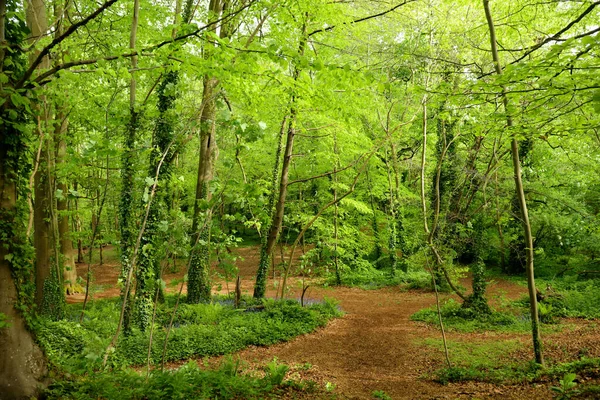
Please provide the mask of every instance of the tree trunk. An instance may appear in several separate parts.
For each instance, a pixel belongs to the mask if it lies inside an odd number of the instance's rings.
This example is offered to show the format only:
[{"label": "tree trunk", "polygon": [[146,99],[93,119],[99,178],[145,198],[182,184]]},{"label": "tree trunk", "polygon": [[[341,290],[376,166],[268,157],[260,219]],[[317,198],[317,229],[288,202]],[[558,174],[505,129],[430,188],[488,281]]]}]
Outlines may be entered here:
[{"label": "tree trunk", "polygon": [[[65,300],[60,283],[62,273],[58,275],[60,259],[51,251],[56,247],[57,239],[55,229],[55,221],[53,198],[54,182],[53,178],[54,169],[50,149],[54,150],[50,138],[44,141],[40,156],[39,166],[34,177],[34,243],[36,254],[35,266],[36,270],[36,292],[35,299],[40,311],[51,315],[55,318],[61,317],[62,311],[61,303]],[[32,44],[47,32],[48,28],[44,1],[32,0],[28,4],[26,12],[27,24],[31,32],[29,40]],[[37,130],[38,134],[43,135],[50,119],[44,96],[40,96],[40,105],[38,109]],[[39,65],[38,69],[45,69],[50,67],[50,58],[46,56]],[[30,54],[30,63],[36,58],[39,52],[35,51]]]},{"label": "tree trunk", "polygon": [[[4,108],[0,120],[0,229],[3,233],[0,237],[0,321],[10,324],[0,329],[0,393],[3,399],[19,399],[37,397],[41,384],[41,380],[46,373],[46,367],[44,355],[38,347],[26,327],[23,317],[16,307],[23,308],[24,285],[30,278],[30,249],[24,223],[26,216],[18,206],[19,194],[17,186],[21,174],[26,173],[28,160],[25,154],[25,138],[23,133],[15,129],[15,125],[3,122],[13,120]],[[7,45],[5,31],[8,24],[6,17],[6,0],[0,0],[0,42],[3,46]],[[4,55],[4,50],[0,48],[0,70],[3,70],[5,59],[11,55]],[[24,43],[8,43],[20,46]],[[25,118],[17,117],[19,123]]]},{"label": "tree trunk", "polygon": [[[519,156],[519,147],[517,139],[513,136],[511,143],[511,148],[516,195],[519,201],[526,247],[527,261],[526,265],[528,282],[528,289],[529,293],[533,343],[536,363],[543,365],[544,361],[539,326],[538,306],[537,302],[534,272],[534,251],[533,238],[528,213],[528,209],[523,187],[522,179],[521,164]],[[489,29],[492,54],[496,72],[498,75],[502,74],[502,69],[499,58],[496,41],[495,29],[489,5],[489,0],[483,0],[483,4]],[[509,128],[513,126],[512,118],[509,112],[509,103],[504,86],[502,92],[503,105],[506,116],[507,125]]]},{"label": "tree trunk", "polygon": [[[206,75],[203,82],[204,86],[202,100],[203,107],[200,122],[200,152],[192,227],[193,237],[193,244],[188,275],[188,294],[187,301],[192,304],[210,300],[211,293],[210,272],[210,235],[212,216],[212,210],[208,205],[212,197],[209,186],[214,174],[214,166],[219,153],[216,141],[216,121],[217,111],[215,98],[218,93],[218,79]],[[217,21],[227,8],[227,2],[219,0],[211,0],[209,6],[209,21]],[[221,38],[229,36],[228,25],[222,25],[220,33]],[[212,49],[208,44],[204,49],[204,59],[211,58]],[[216,25],[213,25],[212,32],[216,33]]]},{"label": "tree trunk", "polygon": [[[68,198],[67,200],[68,188],[67,179],[63,176],[59,176],[61,166],[65,164],[67,145],[66,138],[69,121],[64,104],[56,103],[56,118],[54,132],[54,140],[56,147],[56,151],[57,189],[62,192],[62,196],[57,198],[58,225],[61,259],[63,267],[63,284],[67,294],[82,293],[83,289],[77,281],[77,272],[75,264],[75,252],[73,246],[69,222],[68,209]],[[55,5],[54,11],[56,22],[55,38],[60,36],[65,31],[65,26],[66,16],[71,3],[66,1],[65,6],[65,10],[60,2]],[[59,54],[58,60],[63,62],[64,51]]]},{"label": "tree trunk", "polygon": [[[124,149],[122,157],[121,176],[122,185],[119,203],[120,252],[121,270],[120,277],[123,281],[128,277],[131,266],[130,255],[133,239],[132,226],[134,179],[135,172],[134,163],[135,157],[134,150],[137,134],[140,124],[138,110],[136,110],[136,84],[135,73],[132,72],[130,81],[129,96],[129,105],[130,117],[123,145]],[[125,286],[123,286],[120,295],[121,301],[127,301],[124,307],[123,328],[127,335],[130,331],[130,326],[132,306],[132,297],[129,292],[125,293]],[[130,48],[135,48],[137,35],[137,31],[139,16],[139,0],[135,0],[133,6],[132,25],[130,35]],[[137,56],[131,57],[131,66],[133,70],[137,67]]]},{"label": "tree trunk", "polygon": [[[75,261],[76,254],[73,245],[69,221],[67,196],[68,192],[68,186],[65,179],[57,178],[57,189],[61,191],[62,195],[57,200],[58,222],[58,227],[60,242],[60,249],[63,267],[63,283],[67,294],[81,293],[84,290],[78,282]],[[60,112],[57,115],[57,124],[55,128],[56,158],[56,166],[58,170],[65,163],[66,149],[66,143],[65,136],[67,129],[68,120],[64,113]]]},{"label": "tree trunk", "polygon": [[[287,189],[289,177],[289,169],[291,164],[296,127],[297,116],[296,101],[296,94],[294,93],[291,98],[285,150],[284,155],[279,186],[278,197],[274,212],[266,239],[261,246],[261,254],[253,297],[256,298],[264,298],[266,290],[266,281],[269,261],[280,232],[284,215],[285,203],[287,195]],[[302,28],[302,35],[299,45],[298,54],[303,57],[307,41],[306,20]],[[294,66],[294,83],[298,80],[301,70],[298,66]],[[272,210],[267,211],[272,213]]]},{"label": "tree trunk", "polygon": [[[26,256],[20,253],[21,248],[26,245],[27,239],[23,233],[19,237],[17,228],[13,235],[0,239],[0,314],[10,325],[4,328],[0,328],[0,381],[0,391],[3,399],[18,399],[35,397],[40,387],[40,380],[46,373],[46,366],[43,354],[36,344],[31,334],[27,329],[20,313],[15,307],[18,302],[18,292],[11,268],[17,268],[7,258],[15,259],[19,256]],[[17,189],[15,181],[17,172],[11,169],[7,162],[10,158],[7,154],[7,147],[3,143],[0,147],[0,224],[5,228],[20,227],[24,222],[18,219],[17,202]],[[2,136],[7,135],[6,126],[2,126]],[[14,135],[21,135],[21,132],[10,132]]]},{"label": "tree trunk", "polygon": [[211,288],[209,272],[210,268],[210,231],[212,216],[212,211],[207,205],[212,197],[209,187],[214,171],[214,164],[218,155],[218,150],[216,142],[216,104],[214,100],[215,93],[218,83],[216,79],[205,76],[204,80],[203,101],[204,108],[201,115],[200,140],[200,156],[199,161],[192,229],[194,246],[192,250],[190,268],[188,274],[188,303],[197,303],[210,300]]}]

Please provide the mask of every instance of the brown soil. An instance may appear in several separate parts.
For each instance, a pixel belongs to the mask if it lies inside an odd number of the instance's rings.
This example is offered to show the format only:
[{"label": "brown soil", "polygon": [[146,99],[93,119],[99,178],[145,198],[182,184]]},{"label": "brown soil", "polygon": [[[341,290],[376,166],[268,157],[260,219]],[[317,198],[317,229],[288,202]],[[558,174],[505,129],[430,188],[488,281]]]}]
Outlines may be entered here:
[{"label": "brown soil", "polygon": [[[325,288],[314,286],[307,291],[307,298],[320,299],[327,297],[337,299],[345,313],[344,317],[330,322],[327,327],[285,343],[267,347],[252,347],[239,352],[235,356],[246,362],[251,369],[258,369],[275,357],[291,366],[290,376],[296,379],[315,381],[321,389],[328,385],[337,399],[373,399],[373,391],[383,391],[393,399],[551,399],[550,382],[524,385],[497,385],[476,382],[442,385],[432,381],[432,373],[445,365],[442,353],[422,344],[425,338],[440,338],[440,330],[427,324],[411,321],[410,316],[417,311],[435,304],[434,294],[427,292],[407,291],[397,287],[377,290],[363,290],[356,288]],[[545,335],[546,355],[549,360],[563,361],[577,359],[583,348],[588,356],[600,357],[599,332],[592,321],[569,320],[569,327],[561,332]],[[525,363],[533,357],[529,335],[487,332],[470,334],[449,332],[447,339],[465,341],[493,341],[501,339],[519,339],[523,344],[521,349],[509,355]],[[237,263],[240,272],[243,292],[252,293],[253,279],[258,261],[257,248],[237,248],[236,253],[242,257]],[[118,275],[118,265],[92,266],[96,285],[101,285],[102,290],[94,294],[94,298],[117,296],[120,290],[114,286]],[[526,294],[526,288],[510,282],[501,280],[492,283],[489,289],[489,298],[497,304],[503,299],[516,299]],[[296,296],[301,288],[300,278],[294,278],[290,284]],[[180,273],[164,275],[167,282],[182,278]],[[70,302],[82,301],[83,295],[68,296]],[[78,266],[78,275],[85,276],[86,265]],[[274,282],[270,279],[268,295],[274,295]],[[176,291],[179,287],[169,285],[169,291]],[[227,292],[226,283],[222,282],[222,292]],[[469,281],[464,279],[463,286],[468,287]],[[443,293],[442,300],[452,296]],[[229,289],[233,290],[233,284],[229,282]],[[323,397],[315,395],[307,398]]]}]

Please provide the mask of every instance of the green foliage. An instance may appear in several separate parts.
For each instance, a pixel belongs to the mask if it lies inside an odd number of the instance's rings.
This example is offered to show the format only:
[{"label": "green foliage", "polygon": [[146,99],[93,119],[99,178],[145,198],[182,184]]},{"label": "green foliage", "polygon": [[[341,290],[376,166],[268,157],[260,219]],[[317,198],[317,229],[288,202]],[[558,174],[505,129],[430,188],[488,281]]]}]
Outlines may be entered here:
[{"label": "green foliage", "polygon": [[[268,345],[287,340],[325,325],[329,319],[340,316],[336,303],[330,300],[303,307],[293,300],[281,301],[267,300],[260,307],[250,306],[246,310],[233,308],[233,300],[226,298],[212,304],[180,305],[167,346],[166,361],[175,361],[192,358],[232,353],[250,345]],[[64,368],[87,371],[98,367],[105,349],[116,326],[119,314],[118,302],[112,300],[96,301],[86,312],[86,317],[81,324],[75,322],[79,306],[69,306],[69,320],[54,322],[43,319],[37,333],[40,343],[53,363]],[[109,360],[114,367],[146,364],[149,333],[134,329],[129,335],[121,337],[116,350]],[[154,332],[151,358],[153,363],[161,363],[164,338],[174,303],[172,298],[167,298],[166,304],[159,306]]]},{"label": "green foliage", "polygon": [[[539,302],[540,314],[542,322],[552,322],[561,317],[600,318],[600,279],[582,280],[578,280],[576,276],[567,276],[562,279],[546,280],[539,280],[538,284],[543,295],[543,299]],[[525,297],[515,303],[522,307],[529,307],[529,299]]]},{"label": "green foliage", "polygon": [[52,267],[50,276],[44,281],[43,288],[43,293],[42,306],[40,312],[42,315],[47,316],[56,321],[64,318],[65,312],[65,306],[66,302],[64,292],[61,281],[57,275],[55,267]]},{"label": "green foliage", "polygon": [[487,282],[485,279],[485,264],[480,261],[471,265],[471,268],[473,283],[472,282],[473,292],[463,304],[463,308],[470,309],[477,314],[491,314],[492,312],[485,297]]},{"label": "green foliage", "polygon": [[573,381],[576,379],[577,375],[573,373],[566,373],[563,377],[559,382],[560,386],[552,386],[550,390],[554,391],[557,395],[556,399],[561,400],[568,400],[579,392],[575,388],[577,385],[577,383]]},{"label": "green foliage", "polygon": [[377,390],[372,393],[373,398],[383,400],[392,400],[392,396],[391,398],[385,391],[381,390]]},{"label": "green foliage", "polygon": [[2,313],[0,313],[0,329],[2,329],[7,328],[11,326],[10,322],[6,314]]},{"label": "green foliage", "polygon": [[[530,330],[530,323],[526,316],[516,316],[510,313],[494,311],[489,312],[482,312],[477,309],[464,307],[453,299],[449,299],[441,306],[442,317],[445,325],[449,330],[453,330],[461,332],[469,332],[490,330],[497,331],[526,332]],[[434,307],[421,310],[411,316],[411,320],[420,321],[435,325],[439,324],[437,309]]]},{"label": "green foliage", "polygon": [[286,374],[289,369],[287,365],[279,363],[277,357],[274,357],[273,360],[266,365],[266,374],[265,378],[269,381],[272,386],[278,386],[282,384],[284,380]]},{"label": "green foliage", "polygon": [[[409,270],[406,272],[398,271],[395,276],[391,276],[389,270],[378,269],[366,260],[359,261],[355,260],[353,267],[342,265],[342,285],[353,287],[359,287],[363,289],[373,290],[389,286],[407,285],[409,289],[431,289],[431,284],[430,275],[423,270]],[[326,285],[336,285],[336,277],[332,271],[326,279]]]},{"label": "green foliage", "polygon": [[109,372],[96,373],[92,375],[85,375],[73,380],[63,380],[54,382],[45,393],[47,399],[75,399],[79,400],[103,398],[116,400],[147,399],[214,399],[263,399],[276,389],[270,378],[262,379],[237,373],[233,374],[227,363],[215,370],[200,368],[196,362],[191,361],[175,371],[152,371],[147,380],[145,375],[131,369],[122,369]]}]

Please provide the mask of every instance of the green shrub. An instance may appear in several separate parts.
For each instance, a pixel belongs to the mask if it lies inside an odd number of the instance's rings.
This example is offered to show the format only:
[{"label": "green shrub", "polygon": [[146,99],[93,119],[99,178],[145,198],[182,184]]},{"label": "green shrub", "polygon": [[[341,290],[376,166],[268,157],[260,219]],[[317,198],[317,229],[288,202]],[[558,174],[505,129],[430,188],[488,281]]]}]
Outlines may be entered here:
[{"label": "green shrub", "polygon": [[[303,307],[296,301],[288,300],[282,301],[266,300],[261,308],[234,309],[232,305],[218,303],[190,305],[182,304],[178,310],[168,342],[164,361],[174,361],[192,358],[232,353],[250,345],[268,345],[287,340],[325,325],[329,319],[342,315],[334,301],[328,299]],[[113,300],[101,301],[89,308],[82,323],[71,321],[54,322],[43,320],[37,330],[40,343],[54,363],[73,372],[89,371],[99,366],[110,339],[114,333],[119,315],[117,302]],[[147,364],[149,333],[134,329],[127,335],[121,335],[117,348],[109,358],[109,366],[116,367]],[[153,335],[153,343],[151,351],[151,362],[156,364],[162,361],[163,346],[174,303],[169,297],[165,304],[159,307]],[[70,306],[68,317],[79,320],[78,306]]]},{"label": "green shrub", "polygon": [[[351,287],[358,287],[369,290],[379,289],[383,287],[394,286],[405,284],[412,289],[431,289],[431,280],[429,274],[423,270],[403,272],[398,270],[395,277],[390,277],[390,271],[377,269],[370,264],[366,265],[361,265],[361,268],[350,269],[344,270],[341,276],[343,285]],[[328,285],[336,285],[336,277],[332,273],[326,281]]]},{"label": "green shrub", "polygon": [[[542,280],[538,281],[538,287],[547,289],[540,289],[544,297],[540,303],[540,314],[542,322],[554,322],[556,318],[565,317],[594,318],[600,318],[600,279],[586,280],[580,281],[575,277],[569,276],[562,279],[548,280]],[[529,301],[528,297],[523,297],[514,303],[521,307],[529,307]]]},{"label": "green shrub", "polygon": [[261,399],[274,390],[274,386],[269,379],[264,379],[238,374],[231,374],[231,369],[227,367],[216,370],[201,370],[195,362],[190,362],[176,371],[153,371],[146,380],[145,375],[130,369],[118,370],[83,376],[77,379],[54,382],[45,393],[47,399],[75,399],[80,400],[101,398],[115,400],[143,399],[147,400],[160,399]]},{"label": "green shrub", "polygon": [[[485,330],[504,331],[527,331],[531,328],[527,317],[520,317],[504,312],[491,311],[490,313],[484,312],[474,308],[464,307],[453,299],[449,299],[442,305],[441,310],[444,325],[451,330],[465,332],[469,332]],[[411,316],[411,320],[424,322],[432,324],[439,324],[438,313],[435,307],[425,309],[421,310]]]},{"label": "green shrub", "polygon": [[266,369],[266,378],[272,386],[278,386],[282,384],[284,380],[286,374],[289,369],[287,365],[279,363],[277,357],[274,357],[272,361],[267,364]]}]

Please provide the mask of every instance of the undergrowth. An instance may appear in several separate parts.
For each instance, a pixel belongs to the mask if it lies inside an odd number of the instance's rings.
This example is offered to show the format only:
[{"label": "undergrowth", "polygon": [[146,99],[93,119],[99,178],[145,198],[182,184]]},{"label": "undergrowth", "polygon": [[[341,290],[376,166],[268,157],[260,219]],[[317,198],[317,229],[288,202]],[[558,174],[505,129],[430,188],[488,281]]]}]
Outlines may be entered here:
[{"label": "undergrowth", "polygon": [[196,362],[190,361],[181,368],[171,371],[154,370],[147,376],[130,368],[118,369],[107,372],[88,374],[75,378],[59,380],[53,383],[44,394],[47,399],[74,399],[81,400],[94,399],[129,400],[142,399],[146,400],[175,399],[263,399],[269,397],[278,397],[287,391],[300,391],[311,393],[317,389],[313,382],[284,381],[287,366],[282,367],[275,359],[265,370],[264,376],[242,374],[239,362],[227,360],[217,369],[201,369]]},{"label": "undergrowth", "polygon": [[[369,266],[369,267],[350,269],[345,270],[341,276],[342,281],[342,285],[350,287],[357,287],[368,290],[374,290],[391,286],[407,285],[407,289],[432,289],[430,275],[424,271],[410,271],[405,272],[398,270],[395,276],[391,278],[389,270],[382,270]],[[336,278],[333,273],[326,280],[326,285],[336,285]]]},{"label": "undergrowth", "polygon": [[[450,331],[466,332],[487,331],[530,332],[531,326],[529,314],[523,313],[516,315],[510,312],[502,312],[493,310],[489,313],[481,313],[469,308],[465,308],[459,303],[453,299],[449,299],[442,305],[441,310],[444,326]],[[412,320],[425,322],[430,324],[439,325],[438,313],[435,307],[423,309],[410,316]]]},{"label": "undergrowth", "polygon": [[[180,304],[169,338],[165,358],[166,362],[231,353],[250,345],[267,345],[287,340],[325,325],[329,319],[339,316],[340,312],[335,302],[330,300],[304,307],[292,300],[279,301],[265,300],[261,305],[238,309],[234,309],[230,299],[221,299],[213,304]],[[120,308],[117,299],[96,301],[87,309],[84,320],[79,323],[80,305],[68,305],[66,319],[56,322],[45,319],[39,321],[35,329],[38,340],[52,364],[62,370],[77,374],[88,373],[100,369],[105,351],[116,329]],[[110,367],[119,368],[146,364],[149,344],[149,333],[134,329],[131,333],[121,335],[118,345],[108,359]],[[168,298],[165,304],[159,305],[153,336],[151,363],[161,363],[164,340],[174,304],[174,298]]]},{"label": "undergrowth", "polygon": [[[551,321],[557,318],[564,317],[570,317],[594,319],[600,318],[600,279],[579,280],[576,276],[565,276],[564,278],[552,280],[538,280],[537,285],[544,298],[539,303],[542,316]],[[526,296],[515,303],[522,307],[529,307],[529,299]]]},{"label": "undergrowth", "polygon": [[[435,380],[443,384],[454,382],[475,381],[499,384],[507,384],[542,382],[557,382],[569,375],[576,375],[600,378],[600,358],[590,358],[583,356],[575,361],[559,363],[552,363],[549,359],[547,366],[543,367],[533,361],[524,362],[516,355],[525,346],[519,339],[478,340],[470,339],[468,340],[450,340],[448,344],[452,366],[436,370],[433,374]],[[441,355],[443,349],[442,339],[424,339],[423,344],[434,349]],[[578,391],[580,395],[597,393],[597,387],[593,385],[581,385]]]}]

